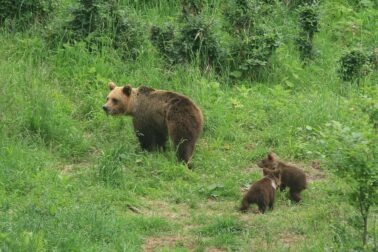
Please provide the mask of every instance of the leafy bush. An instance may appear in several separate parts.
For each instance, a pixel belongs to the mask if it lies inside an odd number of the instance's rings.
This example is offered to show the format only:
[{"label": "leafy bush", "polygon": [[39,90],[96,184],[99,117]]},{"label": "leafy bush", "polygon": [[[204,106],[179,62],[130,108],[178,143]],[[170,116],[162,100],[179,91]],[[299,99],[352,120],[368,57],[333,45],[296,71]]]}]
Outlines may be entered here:
[{"label": "leafy bush", "polygon": [[262,25],[261,16],[265,16],[270,14],[265,12],[267,3],[262,3],[257,1],[245,0],[232,0],[229,4],[224,12],[224,17],[227,22],[226,27],[227,30],[233,38],[231,45],[231,60],[231,74],[234,78],[253,77],[257,75],[260,70],[269,65],[270,59],[275,50],[279,45],[279,37],[277,32],[268,26]]},{"label": "leafy bush", "polygon": [[202,71],[213,67],[217,70],[223,57],[223,52],[217,39],[213,31],[213,22],[204,19],[201,15],[187,17],[180,29],[176,32],[172,25],[167,25],[163,28],[155,26],[151,27],[151,32],[150,39],[152,43],[168,62],[168,63],[173,64],[189,62],[195,62],[198,58]]},{"label": "leafy bush", "polygon": [[152,26],[151,31],[150,39],[152,43],[163,57],[167,60],[169,64],[175,64],[183,62],[185,59],[182,50],[181,46],[177,38],[174,27],[172,25],[168,25],[165,27]]},{"label": "leafy bush", "polygon": [[275,50],[279,45],[278,33],[273,30],[269,30],[265,28],[258,28],[251,36],[240,37],[236,40],[235,44],[231,50],[232,62],[232,67],[233,71],[231,73],[234,77],[238,77],[243,76],[243,77],[255,75],[259,70],[269,64],[269,60]]},{"label": "leafy bush", "polygon": [[297,45],[300,54],[300,58],[304,63],[308,60],[313,59],[315,55],[313,47],[313,39],[315,32],[319,32],[319,19],[318,6],[314,4],[312,5],[307,5],[307,4],[298,8],[299,15],[299,22],[301,29],[301,31],[295,41]]},{"label": "leafy bush", "polygon": [[252,2],[248,0],[236,0],[230,2],[224,12],[224,17],[227,22],[227,30],[232,34],[239,34],[243,32],[247,32],[247,34],[252,27],[253,29],[254,23]]},{"label": "leafy bush", "polygon": [[351,191],[350,196],[350,203],[358,209],[361,215],[363,223],[363,243],[366,247],[368,238],[368,218],[370,209],[378,204],[378,168],[377,164],[378,142],[378,134],[371,128],[367,127],[359,130],[355,130],[334,121],[328,125],[320,134],[322,138],[321,142],[324,149],[326,159],[332,172],[344,179],[348,184]]},{"label": "leafy bush", "polygon": [[14,20],[17,27],[21,29],[27,27],[36,22],[40,23],[44,23],[46,18],[52,11],[54,6],[53,1],[43,0],[2,0],[0,6],[0,26],[3,26],[6,22],[10,20]]},{"label": "leafy bush", "polygon": [[297,46],[299,51],[300,59],[304,62],[309,59],[313,59],[315,55],[315,52],[313,48],[313,44],[311,39],[307,36],[307,34],[300,33],[300,34],[295,40],[295,42]]},{"label": "leafy bush", "polygon": [[201,16],[195,16],[189,19],[182,28],[181,33],[180,44],[182,44],[185,55],[189,56],[193,61],[198,54],[198,58],[199,57],[201,69],[206,69],[213,66],[217,67],[217,64],[222,56],[222,51],[219,43],[214,34],[213,29],[213,22],[206,20]]},{"label": "leafy bush", "polygon": [[353,49],[342,56],[339,61],[339,65],[338,73],[341,79],[345,81],[350,81],[356,79],[357,79],[367,74],[368,68],[367,64],[368,62],[368,55],[363,51],[359,49]]},{"label": "leafy bush", "polygon": [[72,19],[62,24],[57,24],[58,27],[51,28],[51,33],[46,37],[50,42],[55,43],[59,41],[66,43],[74,43],[80,41],[85,41],[90,49],[94,49],[106,45],[118,49],[124,58],[130,58],[134,59],[139,55],[144,39],[144,31],[142,26],[129,10],[123,8],[115,1],[104,2],[97,0],[79,0],[79,6],[71,11]]},{"label": "leafy bush", "polygon": [[182,13],[185,18],[187,18],[190,16],[195,16],[201,13],[203,8],[204,2],[204,0],[181,0],[182,8]]},{"label": "leafy bush", "polygon": [[306,32],[311,40],[313,39],[313,36],[315,32],[319,31],[319,15],[317,5],[305,5],[299,8],[299,22],[303,32]]}]

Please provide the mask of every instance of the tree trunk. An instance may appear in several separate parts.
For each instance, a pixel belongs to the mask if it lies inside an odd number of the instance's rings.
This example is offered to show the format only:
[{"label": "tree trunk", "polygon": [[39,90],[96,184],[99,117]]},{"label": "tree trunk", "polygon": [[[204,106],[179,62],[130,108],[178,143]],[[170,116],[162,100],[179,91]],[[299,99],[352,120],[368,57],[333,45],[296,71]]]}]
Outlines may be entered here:
[{"label": "tree trunk", "polygon": [[363,235],[363,245],[365,246],[367,245],[368,233],[368,222],[367,217],[369,216],[365,215],[363,217],[364,226]]}]

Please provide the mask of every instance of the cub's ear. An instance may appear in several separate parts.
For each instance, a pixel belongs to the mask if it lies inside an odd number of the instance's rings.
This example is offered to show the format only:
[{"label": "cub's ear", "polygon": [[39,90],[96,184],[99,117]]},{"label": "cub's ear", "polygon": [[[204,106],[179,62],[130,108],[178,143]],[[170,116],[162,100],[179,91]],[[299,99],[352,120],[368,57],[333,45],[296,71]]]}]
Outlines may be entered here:
[{"label": "cub's ear", "polygon": [[116,86],[117,85],[113,82],[109,82],[108,84],[109,90],[113,90]]},{"label": "cub's ear", "polygon": [[268,154],[268,160],[271,161],[275,161],[276,160],[275,155],[275,153],[271,152]]},{"label": "cub's ear", "polygon": [[126,96],[130,96],[132,89],[133,88],[129,85],[125,85],[123,88],[123,92]]}]

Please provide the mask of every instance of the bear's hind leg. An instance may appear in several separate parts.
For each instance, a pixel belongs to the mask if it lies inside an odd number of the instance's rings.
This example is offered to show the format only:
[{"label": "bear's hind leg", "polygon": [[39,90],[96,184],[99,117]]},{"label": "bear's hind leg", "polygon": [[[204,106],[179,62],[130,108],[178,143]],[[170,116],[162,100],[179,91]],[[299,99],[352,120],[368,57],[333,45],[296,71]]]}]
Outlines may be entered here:
[{"label": "bear's hind leg", "polygon": [[192,168],[191,159],[194,149],[194,142],[187,140],[183,139],[185,140],[182,140],[177,143],[174,140],[174,145],[176,149],[176,153],[177,159],[181,162],[185,162],[183,163],[187,164],[188,168]]}]

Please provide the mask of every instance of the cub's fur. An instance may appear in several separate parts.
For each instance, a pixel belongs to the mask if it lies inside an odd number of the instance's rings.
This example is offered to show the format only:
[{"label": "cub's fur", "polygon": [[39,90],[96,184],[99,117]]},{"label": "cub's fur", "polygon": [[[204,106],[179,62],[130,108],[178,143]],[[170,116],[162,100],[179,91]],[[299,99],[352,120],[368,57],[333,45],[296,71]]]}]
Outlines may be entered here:
[{"label": "cub's fur", "polygon": [[258,181],[253,184],[243,198],[240,210],[245,212],[249,208],[250,204],[257,204],[260,212],[264,214],[268,206],[272,211],[273,207],[275,198],[275,192],[280,183],[280,170],[275,170],[263,169],[264,177]]},{"label": "cub's fur", "polygon": [[132,116],[134,129],[140,143],[141,148],[149,151],[158,150],[165,150],[165,145],[169,135],[175,147],[178,160],[184,162],[190,167],[191,159],[195,148],[195,144],[201,133],[203,128],[203,116],[201,110],[186,96],[173,92],[155,89],[143,86],[136,88],[132,88],[129,84],[118,88],[112,81],[109,85],[110,92],[107,97],[107,101],[103,108],[108,115],[127,115]]},{"label": "cub's fur", "polygon": [[283,190],[287,187],[291,188],[290,189],[289,193],[293,201],[299,202],[301,199],[300,192],[307,188],[307,184],[306,177],[304,171],[294,166],[286,164],[280,161],[276,158],[275,154],[271,152],[268,156],[259,163],[258,164],[259,167],[274,170],[276,169],[281,170],[281,182],[280,189]]}]

